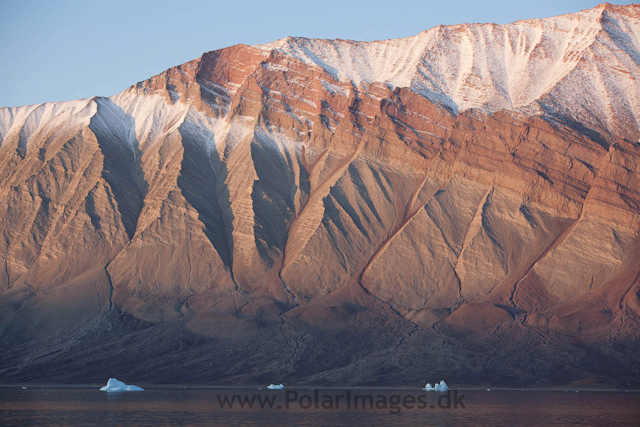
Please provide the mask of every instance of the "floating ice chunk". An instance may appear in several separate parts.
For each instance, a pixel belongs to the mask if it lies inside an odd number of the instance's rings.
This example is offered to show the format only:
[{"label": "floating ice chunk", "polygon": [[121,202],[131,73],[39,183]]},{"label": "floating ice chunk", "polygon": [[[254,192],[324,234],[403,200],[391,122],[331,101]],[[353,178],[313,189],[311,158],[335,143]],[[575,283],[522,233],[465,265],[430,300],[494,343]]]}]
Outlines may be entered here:
[{"label": "floating ice chunk", "polygon": [[21,389],[26,390],[27,388],[28,387],[23,387],[25,386],[21,387]]},{"label": "floating ice chunk", "polygon": [[273,384],[271,384],[266,388],[273,390],[280,390],[284,388],[284,385],[282,384],[277,385]]},{"label": "floating ice chunk", "polygon": [[142,388],[134,385],[127,385],[120,381],[115,378],[110,378],[105,386],[100,389],[102,391],[113,392],[136,391],[144,391]]},{"label": "floating ice chunk", "polygon": [[428,391],[448,391],[448,387],[444,380],[441,380],[440,383],[436,383],[434,388],[430,383],[426,384],[423,390]]}]

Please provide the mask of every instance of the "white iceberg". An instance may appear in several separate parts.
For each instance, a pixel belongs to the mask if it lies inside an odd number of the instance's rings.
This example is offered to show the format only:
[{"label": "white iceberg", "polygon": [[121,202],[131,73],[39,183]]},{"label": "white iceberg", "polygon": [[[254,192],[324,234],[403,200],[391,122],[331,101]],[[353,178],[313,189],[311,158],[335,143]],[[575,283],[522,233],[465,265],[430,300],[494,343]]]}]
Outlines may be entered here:
[{"label": "white iceberg", "polygon": [[282,384],[277,385],[273,384],[271,384],[266,388],[273,390],[280,390],[284,388],[284,385]]},{"label": "white iceberg", "polygon": [[440,384],[436,384],[435,389],[437,391],[448,391],[448,387],[444,380],[441,380]]},{"label": "white iceberg", "polygon": [[144,391],[142,388],[134,385],[127,385],[123,382],[120,381],[115,378],[110,378],[108,381],[106,386],[100,388],[101,391],[114,392],[137,391]]},{"label": "white iceberg", "polygon": [[436,383],[434,388],[430,383],[427,383],[423,389],[423,390],[428,391],[440,391],[445,392],[443,391],[448,391],[448,387],[444,380],[441,380],[440,383]]}]

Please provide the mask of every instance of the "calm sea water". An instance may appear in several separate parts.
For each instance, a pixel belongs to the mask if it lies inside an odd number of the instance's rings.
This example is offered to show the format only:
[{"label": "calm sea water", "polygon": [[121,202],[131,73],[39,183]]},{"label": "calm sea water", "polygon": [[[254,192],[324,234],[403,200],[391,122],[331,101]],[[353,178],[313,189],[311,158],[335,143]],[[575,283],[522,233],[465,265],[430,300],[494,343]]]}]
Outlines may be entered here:
[{"label": "calm sea water", "polygon": [[[640,426],[640,393],[582,391],[578,393],[558,391],[483,391],[460,390],[449,393],[448,399],[442,394],[417,390],[398,390],[354,389],[348,390],[299,388],[276,391],[248,389],[153,389],[136,393],[106,393],[93,389],[71,388],[0,388],[0,426],[52,426],[61,425],[78,426],[107,425],[145,426],[170,425],[193,426],[287,426],[350,425],[387,426],[455,426],[464,425],[487,426],[539,425],[556,426],[578,425],[599,426]],[[244,401],[244,408],[239,404],[239,399]]]}]

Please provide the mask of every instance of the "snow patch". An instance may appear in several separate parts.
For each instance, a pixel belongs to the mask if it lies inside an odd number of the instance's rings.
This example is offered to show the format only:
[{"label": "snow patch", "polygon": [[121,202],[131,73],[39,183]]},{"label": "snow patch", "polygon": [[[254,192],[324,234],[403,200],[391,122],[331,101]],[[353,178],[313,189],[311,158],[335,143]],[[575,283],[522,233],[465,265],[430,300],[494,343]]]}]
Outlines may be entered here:
[{"label": "snow patch", "polygon": [[133,118],[135,122],[135,135],[141,150],[144,151],[177,129],[183,122],[190,108],[188,104],[180,102],[172,105],[168,104],[162,96],[156,94],[145,96],[141,96],[134,91],[126,91],[111,98],[114,104],[121,108],[125,113]]},{"label": "snow patch", "polygon": [[25,152],[30,152],[34,144],[38,145],[44,141],[39,136],[51,137],[58,132],[74,133],[78,132],[89,123],[90,118],[96,113],[96,105],[93,99],[81,99],[72,101],[56,102],[9,108],[0,108],[0,147],[9,139],[17,138],[17,146]]},{"label": "snow patch", "polygon": [[348,92],[336,85],[329,83],[324,80],[320,79],[320,81],[324,88],[328,91],[333,95],[338,94],[342,96],[348,97]]}]

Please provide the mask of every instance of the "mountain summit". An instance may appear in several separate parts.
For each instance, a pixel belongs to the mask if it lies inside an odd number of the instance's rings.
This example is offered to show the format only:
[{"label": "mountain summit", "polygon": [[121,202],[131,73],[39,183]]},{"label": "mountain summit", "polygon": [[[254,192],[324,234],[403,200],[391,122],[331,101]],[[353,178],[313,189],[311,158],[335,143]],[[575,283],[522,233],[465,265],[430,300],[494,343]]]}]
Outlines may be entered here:
[{"label": "mountain summit", "polygon": [[109,375],[133,377],[142,382],[253,384],[279,380],[300,384],[410,384],[417,378],[446,378],[449,384],[550,385],[574,382],[619,386],[640,385],[640,263],[640,5],[603,5],[574,14],[512,23],[440,26],[408,38],[370,42],[290,37],[259,46],[238,45],[208,53],[135,85],[112,97],[0,109],[0,377],[3,381],[96,382]]}]

